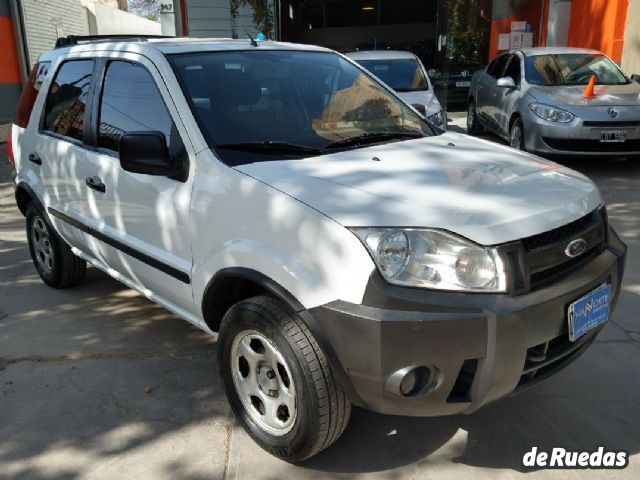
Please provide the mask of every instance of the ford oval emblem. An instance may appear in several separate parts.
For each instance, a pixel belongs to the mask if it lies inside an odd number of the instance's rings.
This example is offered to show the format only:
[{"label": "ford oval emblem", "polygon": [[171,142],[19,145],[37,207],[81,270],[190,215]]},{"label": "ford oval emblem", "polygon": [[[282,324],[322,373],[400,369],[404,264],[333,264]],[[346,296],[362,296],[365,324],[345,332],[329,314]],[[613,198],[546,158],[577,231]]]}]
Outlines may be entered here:
[{"label": "ford oval emblem", "polygon": [[585,240],[581,238],[579,238],[570,242],[566,247],[564,251],[567,256],[572,258],[576,257],[580,255],[585,251],[587,244]]}]

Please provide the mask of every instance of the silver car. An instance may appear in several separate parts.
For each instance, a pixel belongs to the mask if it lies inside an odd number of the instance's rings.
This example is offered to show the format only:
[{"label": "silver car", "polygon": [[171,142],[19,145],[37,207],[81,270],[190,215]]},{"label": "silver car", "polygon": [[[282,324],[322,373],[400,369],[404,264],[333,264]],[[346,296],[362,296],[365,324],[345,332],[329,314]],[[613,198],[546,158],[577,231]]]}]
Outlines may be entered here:
[{"label": "silver car", "polygon": [[446,130],[447,122],[446,112],[442,107],[435,95],[432,84],[423,64],[415,54],[407,51],[375,50],[377,51],[358,51],[345,54],[393,89],[404,102],[413,106],[429,121],[438,127]]},{"label": "silver car", "polygon": [[[467,127],[470,134],[478,133],[483,127],[508,140],[512,147],[549,156],[599,156],[603,155],[640,156],[640,84],[631,81],[612,60],[599,51],[573,48],[533,48],[508,52],[498,56],[484,69],[474,75],[469,93]],[[585,90],[592,75],[597,78],[593,96],[585,96]]]}]

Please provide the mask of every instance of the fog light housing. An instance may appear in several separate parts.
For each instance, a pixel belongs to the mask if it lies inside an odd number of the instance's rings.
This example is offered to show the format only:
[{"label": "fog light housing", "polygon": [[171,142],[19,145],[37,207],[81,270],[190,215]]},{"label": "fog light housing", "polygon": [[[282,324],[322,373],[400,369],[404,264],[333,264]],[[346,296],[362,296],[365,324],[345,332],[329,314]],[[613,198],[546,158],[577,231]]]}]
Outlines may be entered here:
[{"label": "fog light housing", "polygon": [[434,390],[439,384],[439,372],[435,367],[423,366],[408,366],[396,371],[389,376],[385,383],[385,390],[393,394],[405,397],[412,397],[426,394]]}]

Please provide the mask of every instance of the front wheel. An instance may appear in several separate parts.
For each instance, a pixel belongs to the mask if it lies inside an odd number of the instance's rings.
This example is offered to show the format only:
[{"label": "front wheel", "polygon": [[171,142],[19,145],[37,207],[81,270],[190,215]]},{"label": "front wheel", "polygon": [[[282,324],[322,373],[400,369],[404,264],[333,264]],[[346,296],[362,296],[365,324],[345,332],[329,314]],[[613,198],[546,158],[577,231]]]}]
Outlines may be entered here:
[{"label": "front wheel", "polygon": [[525,151],[524,132],[522,124],[522,120],[520,118],[516,118],[511,126],[509,140],[510,138],[510,147],[520,150]]},{"label": "front wheel", "polygon": [[470,135],[475,135],[480,134],[482,130],[481,125],[479,125],[475,104],[471,99],[468,106],[467,125],[467,133]]},{"label": "front wheel", "polygon": [[350,416],[351,404],[346,394],[337,382],[325,357],[313,336],[299,316],[288,312],[282,303],[270,297],[260,296],[236,303],[224,316],[219,333],[218,362],[224,389],[236,417],[253,440],[269,453],[286,461],[299,462],[316,454],[336,441],[345,429]]}]

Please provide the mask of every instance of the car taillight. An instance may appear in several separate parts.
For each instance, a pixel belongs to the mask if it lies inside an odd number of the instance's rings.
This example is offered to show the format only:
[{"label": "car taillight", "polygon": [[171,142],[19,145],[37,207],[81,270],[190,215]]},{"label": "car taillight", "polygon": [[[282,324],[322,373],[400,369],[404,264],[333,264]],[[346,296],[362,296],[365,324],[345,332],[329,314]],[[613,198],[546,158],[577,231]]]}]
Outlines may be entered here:
[{"label": "car taillight", "polygon": [[9,164],[10,164],[15,167],[15,162],[12,143],[12,139],[11,132],[6,142],[6,152]]}]

